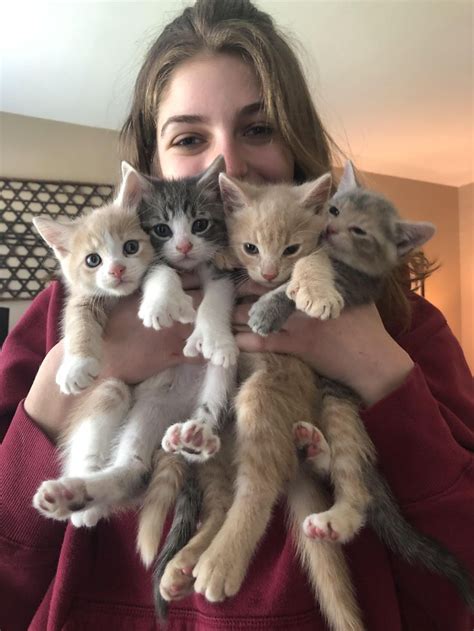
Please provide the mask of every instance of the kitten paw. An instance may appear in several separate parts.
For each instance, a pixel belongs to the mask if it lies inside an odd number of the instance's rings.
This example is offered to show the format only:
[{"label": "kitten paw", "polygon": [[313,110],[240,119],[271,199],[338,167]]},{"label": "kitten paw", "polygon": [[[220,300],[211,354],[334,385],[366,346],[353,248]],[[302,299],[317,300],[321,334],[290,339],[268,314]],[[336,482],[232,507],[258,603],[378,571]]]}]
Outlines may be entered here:
[{"label": "kitten paw", "polygon": [[307,283],[302,287],[297,280],[289,282],[286,292],[287,296],[295,302],[296,308],[311,317],[325,320],[338,317],[344,305],[344,300],[342,296],[334,287],[325,285],[316,285],[312,287]]},{"label": "kitten paw", "polygon": [[220,448],[220,439],[206,423],[190,420],[183,423],[177,423],[170,426],[167,430],[162,441],[162,447],[165,451],[173,453],[180,453],[186,459],[190,461],[205,461],[215,454]]},{"label": "kitten paw", "polygon": [[363,516],[353,509],[334,508],[325,512],[312,514],[305,518],[303,525],[303,530],[306,536],[313,539],[317,539],[332,542],[345,543],[353,538],[363,525],[364,521]]},{"label": "kitten paw", "polygon": [[226,336],[220,335],[212,331],[205,330],[201,327],[197,327],[188,339],[183,350],[183,354],[188,357],[195,357],[201,354],[215,365],[227,368],[236,364],[239,351],[234,339],[232,335]]},{"label": "kitten paw", "polygon": [[194,591],[203,595],[209,602],[220,602],[227,598],[235,595],[239,590],[242,584],[247,568],[241,561],[238,554],[229,554],[228,549],[224,550],[221,546],[211,546],[202,554],[193,571],[193,575],[195,578]]},{"label": "kitten paw", "polygon": [[192,592],[195,579],[192,574],[194,566],[199,557],[194,558],[194,555],[187,555],[184,549],[168,563],[160,582],[160,592],[163,598],[167,601],[171,601],[178,600],[186,596]]},{"label": "kitten paw", "polygon": [[99,506],[95,506],[88,509],[71,513],[70,520],[74,527],[78,528],[85,527],[90,528],[96,526],[100,519],[107,517],[109,513],[106,509]]},{"label": "kitten paw", "polygon": [[320,472],[325,474],[329,473],[331,460],[330,448],[322,432],[313,425],[306,422],[298,422],[293,425],[293,435],[295,444],[298,450],[303,451],[305,458],[310,460],[315,469]]},{"label": "kitten paw", "polygon": [[56,375],[56,382],[59,386],[62,393],[69,395],[79,393],[92,384],[97,377],[100,371],[100,363],[96,358],[90,357],[82,357],[75,355],[66,354]]},{"label": "kitten paw", "polygon": [[252,331],[262,336],[281,330],[284,324],[295,308],[293,303],[289,300],[283,291],[280,293],[261,296],[252,306],[249,311],[249,317],[248,324]]},{"label": "kitten paw", "polygon": [[87,495],[86,488],[84,481],[80,479],[70,478],[64,478],[56,480],[51,480],[43,482],[38,489],[33,499],[33,505],[42,515],[58,520],[64,520],[70,517],[73,512],[78,511],[83,511],[89,502],[93,499]]},{"label": "kitten paw", "polygon": [[139,308],[138,317],[142,320],[145,327],[152,328],[156,330],[166,327],[170,327],[175,322],[179,322],[185,324],[194,322],[196,317],[196,313],[193,307],[192,298],[183,292],[177,295],[171,296],[167,296],[159,295],[152,298],[148,297],[144,297]]}]

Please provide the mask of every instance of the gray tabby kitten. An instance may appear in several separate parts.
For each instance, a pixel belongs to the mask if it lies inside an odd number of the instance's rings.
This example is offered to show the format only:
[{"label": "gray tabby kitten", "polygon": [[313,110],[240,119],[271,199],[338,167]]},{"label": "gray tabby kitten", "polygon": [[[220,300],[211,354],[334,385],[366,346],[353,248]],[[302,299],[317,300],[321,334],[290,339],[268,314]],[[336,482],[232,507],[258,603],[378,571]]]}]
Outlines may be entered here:
[{"label": "gray tabby kitten", "polygon": [[[249,323],[254,331],[264,335],[279,329],[295,307],[311,316],[323,319],[337,316],[341,307],[365,304],[378,300],[387,275],[415,249],[427,241],[436,232],[432,223],[403,221],[394,206],[382,196],[359,186],[351,163],[347,162],[336,193],[328,200],[322,211],[326,221],[318,251],[297,261],[288,284],[259,299],[252,309]],[[354,468],[350,480],[346,480],[345,486],[358,485],[367,491],[359,497],[364,501],[353,506],[361,516],[358,528],[366,519],[384,543],[409,563],[421,565],[453,582],[469,606],[474,610],[474,596],[471,576],[454,556],[436,541],[416,531],[403,517],[387,483],[377,470],[373,460],[361,458],[360,469]],[[336,502],[328,511],[308,515],[303,522],[303,530],[309,538],[331,541],[341,540],[340,533],[345,532],[342,540],[347,541],[358,531],[347,529],[343,500],[344,490],[337,478],[337,472],[332,469],[331,476],[334,483]],[[329,380],[320,378],[323,400],[337,399],[358,401],[356,395],[345,387]],[[330,446],[341,428],[336,426],[331,415],[322,414],[318,424]],[[311,445],[312,427],[304,422],[300,445],[305,448]],[[333,303],[321,301],[321,288],[326,295],[328,281],[333,283],[336,293]],[[352,422],[360,425],[360,433],[374,454],[374,449],[359,417],[354,415]],[[315,467],[317,457],[308,459]],[[329,258],[330,268],[326,266],[325,256]],[[299,437],[297,431],[295,435],[297,446]],[[336,463],[331,458],[331,468]]]},{"label": "gray tabby kitten", "polygon": [[[237,349],[230,328],[230,316],[233,299],[233,284],[228,276],[216,271],[210,263],[216,253],[227,241],[217,178],[224,161],[219,157],[202,176],[170,182],[144,176],[124,162],[122,186],[113,205],[115,212],[98,209],[74,228],[81,238],[68,241],[67,254],[58,259],[75,296],[93,294],[102,276],[109,274],[104,262],[114,260],[113,269],[118,275],[116,258],[125,246],[115,233],[115,219],[124,213],[135,218],[134,228],[148,244],[147,232],[154,248],[154,262],[145,277],[139,315],[145,325],[158,329],[175,321],[190,322],[196,319],[195,329],[186,344],[185,353],[192,356],[200,352],[211,361],[204,365],[182,365],[168,369],[132,388],[116,379],[110,379],[98,384],[72,414],[61,440],[63,456],[63,475],[59,479],[42,482],[32,502],[43,515],[61,520],[70,518],[74,526],[94,526],[97,521],[142,492],[157,458],[156,451],[169,425],[187,418],[186,432],[171,444],[174,451],[181,450],[191,460],[204,460],[220,446],[215,431],[225,413],[228,399],[233,390]],[[178,270],[196,270],[203,280],[204,296],[196,316],[190,298],[182,289]],[[185,462],[167,454],[161,454],[162,465],[171,460],[169,483],[162,491],[163,503],[169,508],[176,498],[175,478],[185,476]],[[84,323],[79,318],[66,331],[66,338],[73,336]],[[88,268],[85,281],[70,271]],[[135,277],[134,289],[138,288],[146,266]],[[107,316],[105,312],[101,322],[103,328]],[[84,318],[94,318],[93,310]]]}]

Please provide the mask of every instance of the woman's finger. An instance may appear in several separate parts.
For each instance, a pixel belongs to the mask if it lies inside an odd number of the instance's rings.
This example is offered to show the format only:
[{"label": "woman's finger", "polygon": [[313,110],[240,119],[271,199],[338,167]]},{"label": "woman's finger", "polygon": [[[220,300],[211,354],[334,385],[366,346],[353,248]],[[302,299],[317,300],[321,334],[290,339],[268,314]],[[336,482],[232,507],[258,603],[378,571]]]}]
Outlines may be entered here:
[{"label": "woman's finger", "polygon": [[237,287],[237,296],[259,296],[264,294],[268,292],[269,288],[264,287],[255,282],[251,280],[247,280]]},{"label": "woman's finger", "polygon": [[260,352],[291,353],[294,349],[294,345],[290,337],[286,332],[282,331],[283,332],[273,333],[264,337],[252,332],[245,332],[237,333],[235,337],[239,349],[244,352]]}]

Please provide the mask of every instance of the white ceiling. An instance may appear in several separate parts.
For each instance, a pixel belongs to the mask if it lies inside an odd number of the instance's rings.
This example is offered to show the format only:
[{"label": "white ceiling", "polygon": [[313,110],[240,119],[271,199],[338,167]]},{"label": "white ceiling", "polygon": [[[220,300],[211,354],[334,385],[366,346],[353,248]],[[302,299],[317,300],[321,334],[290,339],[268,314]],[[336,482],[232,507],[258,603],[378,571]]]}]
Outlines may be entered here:
[{"label": "white ceiling", "polygon": [[[258,5],[273,15],[281,27],[293,34],[302,44],[301,53],[318,106],[331,133],[363,170],[456,186],[473,182],[473,91],[473,3],[455,0],[331,1],[299,1],[259,0]],[[128,107],[134,78],[145,50],[156,34],[187,2],[164,0],[147,1],[36,1],[9,0],[2,8],[0,110],[8,112],[102,128],[119,129]]]}]

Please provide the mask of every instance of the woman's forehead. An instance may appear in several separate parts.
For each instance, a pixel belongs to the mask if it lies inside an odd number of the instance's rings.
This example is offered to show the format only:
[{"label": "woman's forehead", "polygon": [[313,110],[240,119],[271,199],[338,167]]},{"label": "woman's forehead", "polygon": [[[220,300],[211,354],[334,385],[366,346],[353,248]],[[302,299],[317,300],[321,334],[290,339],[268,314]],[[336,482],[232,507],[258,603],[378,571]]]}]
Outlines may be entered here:
[{"label": "woman's forehead", "polygon": [[223,54],[203,57],[197,57],[182,63],[174,72],[160,106],[158,114],[158,129],[160,136],[166,124],[183,122],[201,122],[206,123],[221,117],[249,116],[262,109],[260,87],[252,68],[234,56]]}]

